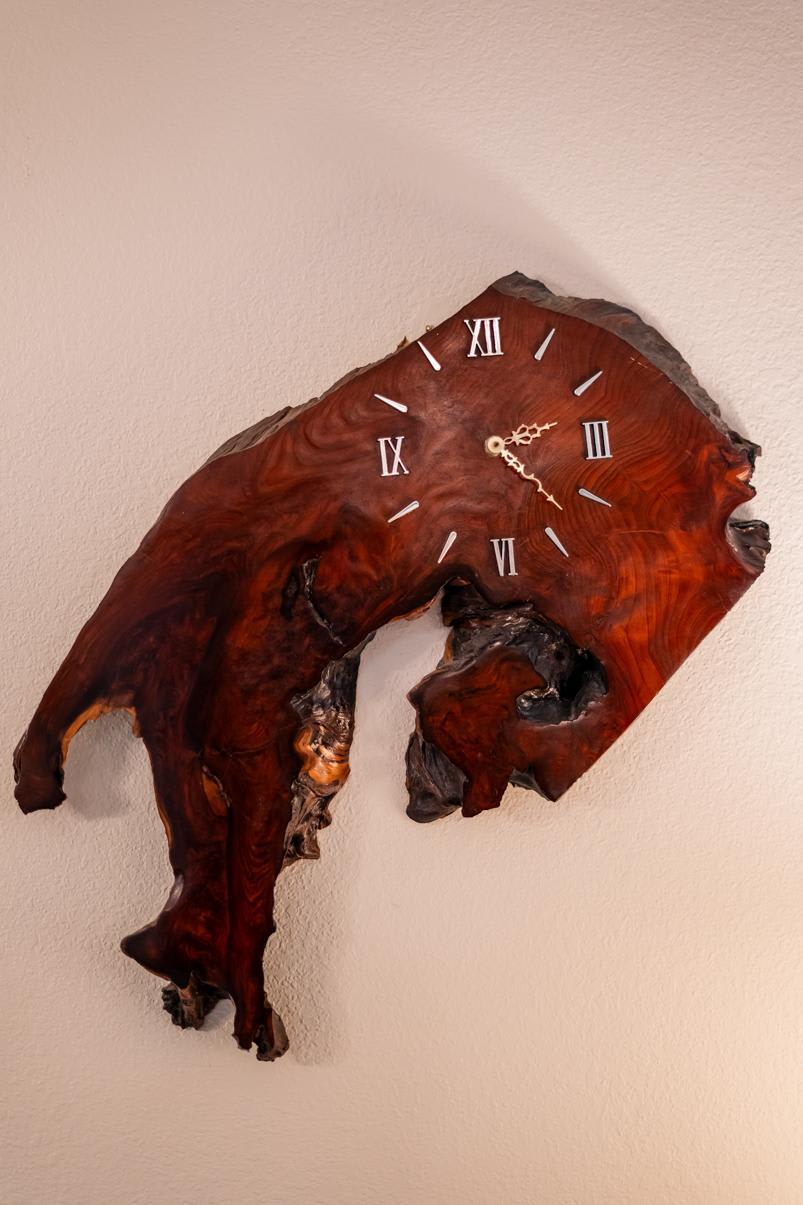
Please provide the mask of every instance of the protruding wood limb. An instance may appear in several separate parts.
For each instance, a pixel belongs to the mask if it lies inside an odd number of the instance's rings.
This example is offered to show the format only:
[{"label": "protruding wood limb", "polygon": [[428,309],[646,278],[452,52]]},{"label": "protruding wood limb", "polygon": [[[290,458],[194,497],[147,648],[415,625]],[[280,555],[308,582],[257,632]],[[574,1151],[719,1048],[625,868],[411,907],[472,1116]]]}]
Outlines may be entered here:
[{"label": "protruding wood limb", "polygon": [[201,1029],[206,1018],[220,1000],[225,997],[225,993],[211,985],[201,983],[193,974],[184,988],[172,983],[162,989],[163,1007],[171,1016],[174,1025],[184,1028]]},{"label": "protruding wood limb", "polygon": [[425,739],[417,729],[411,736],[406,754],[407,772],[406,784],[410,799],[406,810],[409,817],[420,823],[428,823],[450,814],[461,806],[466,782],[466,773],[453,764],[441,749]]},{"label": "protruding wood limb", "polygon": [[288,712],[269,715],[265,704],[260,717],[258,704],[254,699],[253,728],[271,737],[265,748],[245,749],[244,732],[229,720],[230,747],[209,747],[206,752],[206,762],[229,803],[226,861],[227,905],[226,915],[212,917],[215,928],[223,931],[223,967],[212,983],[225,989],[235,1003],[234,1036],[242,1049],[257,1045],[257,1058],[269,1061],[279,1056],[288,1047],[284,1029],[265,996],[263,954],[268,938],[274,930],[273,911],[275,882],[283,862],[291,786],[296,772],[291,739],[297,720]]},{"label": "protruding wood limb", "polygon": [[[289,1042],[285,1028],[281,1018],[265,997],[264,1002],[264,1010],[265,1020],[253,1030],[253,1041],[256,1048],[256,1059],[265,1062],[272,1062],[281,1057],[289,1049]],[[243,1042],[239,1042],[241,1048],[245,1049],[249,1048]]]},{"label": "protruding wood limb", "polygon": [[451,585],[444,591],[443,614],[452,629],[442,663],[409,694],[417,710],[417,726],[407,752],[408,815],[420,822],[436,819],[461,805],[466,816],[497,806],[509,780],[551,794],[540,782],[532,762],[532,742],[538,729],[574,721],[607,692],[606,674],[589,650],[578,649],[567,634],[536,612],[531,603],[493,609],[471,586]]},{"label": "protruding wood limb", "polygon": [[211,984],[225,990],[226,982],[223,976],[228,896],[226,861],[229,825],[227,804],[195,750],[184,742],[184,712],[182,707],[172,715],[165,697],[161,713],[150,707],[142,709],[141,734],[149,753],[157,802],[168,836],[171,863],[175,874],[174,886],[165,907],[154,921],[122,940],[123,951],[152,972],[170,978],[183,989],[193,981]]},{"label": "protruding wood limb", "polygon": [[758,572],[762,571],[767,556],[771,549],[768,524],[760,520],[731,520],[728,525],[728,536],[744,563],[748,565]]},{"label": "protruding wood limb", "polygon": [[285,837],[284,867],[299,859],[316,859],[321,856],[316,833],[332,823],[328,803],[345,782],[349,773],[349,755],[354,729],[354,711],[358,670],[365,642],[348,655],[329,664],[315,687],[292,701],[303,725],[295,740],[295,748],[301,759],[301,768],[293,784],[291,814]]}]

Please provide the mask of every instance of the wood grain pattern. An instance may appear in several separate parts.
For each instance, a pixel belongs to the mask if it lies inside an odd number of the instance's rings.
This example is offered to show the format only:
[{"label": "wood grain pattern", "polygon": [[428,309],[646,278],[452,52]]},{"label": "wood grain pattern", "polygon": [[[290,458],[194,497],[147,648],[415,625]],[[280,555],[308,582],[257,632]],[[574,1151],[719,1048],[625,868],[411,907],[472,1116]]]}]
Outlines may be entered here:
[{"label": "wood grain pattern", "polygon": [[[163,1003],[177,1024],[197,1028],[222,995],[235,1000],[235,1039],[269,1061],[287,1049],[285,1030],[265,997],[261,956],[271,931],[274,883],[284,865],[318,853],[317,831],[330,822],[328,803],[347,777],[360,651],[382,624],[428,606],[441,592],[450,634],[443,662],[410,694],[418,717],[408,753],[409,815],[424,822],[460,807],[467,816],[497,805],[509,780],[556,799],[607,749],[758,575],[769,546],[764,523],[728,520],[735,507],[753,496],[749,482],[757,447],[729,430],[678,354],[635,315],[605,302],[561,298],[517,273],[494,284],[460,312],[420,337],[440,371],[413,341],[378,363],[349,375],[319,399],[271,416],[229,441],[177,491],[135,554],[126,562],[50,684],[15,754],[18,802],[25,812],[61,804],[64,761],[72,735],[89,719],[114,708],[128,708],[150,755],[157,805],[166,830],[175,882],[159,917],[123,941],[124,951],[167,981]],[[515,453],[554,495],[555,506],[485,448],[486,438],[547,421],[556,426]],[[471,357],[467,319],[499,317],[503,355]],[[605,419],[612,435],[612,458],[587,460],[582,423]],[[381,477],[378,439],[402,437],[404,472]],[[492,539],[515,539],[516,576],[500,576]],[[602,376],[579,397],[573,389],[600,369]],[[537,362],[533,354],[554,326],[547,352]],[[577,493],[581,487],[612,503],[598,505]],[[548,525],[558,534],[567,556],[544,533]],[[449,531],[457,537],[439,562]],[[414,500],[419,507],[389,523]],[[408,407],[403,413],[377,394]]]}]

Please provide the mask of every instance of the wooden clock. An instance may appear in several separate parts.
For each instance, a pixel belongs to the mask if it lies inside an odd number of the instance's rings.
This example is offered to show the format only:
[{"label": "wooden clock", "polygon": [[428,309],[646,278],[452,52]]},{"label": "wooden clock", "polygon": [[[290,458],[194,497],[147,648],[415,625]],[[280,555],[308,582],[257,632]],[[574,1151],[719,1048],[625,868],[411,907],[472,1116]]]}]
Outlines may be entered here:
[{"label": "wooden clock", "polygon": [[25,813],[63,801],[63,764],[71,738],[86,721],[113,709],[126,708],[147,748],[176,881],[157,920],[122,941],[124,951],[164,980],[163,1000],[176,1025],[198,1027],[221,996],[233,998],[238,1045],[269,1061],[287,1049],[285,1030],[265,997],[262,963],[278,873],[296,858],[318,858],[317,830],[330,823],[329,801],[347,777],[360,653],[373,634],[388,621],[426,608],[440,595],[449,634],[442,662],[410,693],[417,717],[407,756],[408,814],[428,822],[459,808],[468,816],[497,806],[510,781],[556,800],[597,760],[760,573],[769,547],[766,524],[728,518],[754,491],[749,483],[758,447],[729,429],[678,353],[632,312],[605,302],[563,298],[516,272],[492,285],[452,317],[303,406],[281,410],[226,442],[173,496],[135,554],[125,563],[52,680],[15,754],[16,796]]}]

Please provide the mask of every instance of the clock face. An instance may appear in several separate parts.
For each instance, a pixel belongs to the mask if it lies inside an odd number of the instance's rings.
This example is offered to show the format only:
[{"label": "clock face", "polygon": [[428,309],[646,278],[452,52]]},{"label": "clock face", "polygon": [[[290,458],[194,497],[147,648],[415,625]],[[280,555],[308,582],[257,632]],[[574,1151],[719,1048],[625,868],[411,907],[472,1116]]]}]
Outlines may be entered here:
[{"label": "clock face", "polygon": [[[752,580],[758,569],[746,561],[727,528],[733,508],[750,497],[754,447],[729,433],[689,373],[685,379],[671,356],[662,364],[663,340],[639,322],[643,347],[628,340],[630,314],[616,311],[619,330],[607,329],[591,302],[589,315],[560,311],[561,300],[545,292],[541,303],[496,285],[447,321],[429,330],[389,358],[352,377],[309,410],[313,444],[328,447],[325,486],[342,500],[333,528],[349,534],[348,561],[321,554],[316,570],[315,595],[346,645],[394,617],[426,606],[448,580],[469,583],[494,607],[526,600],[602,665],[609,685],[604,699],[567,730],[537,734],[550,793],[560,794],[625,728]],[[582,750],[569,758],[567,741]]]},{"label": "clock face", "polygon": [[362,372],[324,401],[314,426],[326,431],[328,476],[348,478],[346,530],[356,515],[382,522],[375,557],[396,580],[409,573],[416,582],[441,582],[449,569],[480,584],[484,593],[499,601],[536,595],[549,609],[575,619],[576,607],[563,604],[559,596],[581,597],[590,620],[618,621],[609,609],[621,596],[632,561],[680,575],[697,579],[718,570],[738,581],[745,570],[725,537],[727,517],[736,505],[752,497],[750,444],[739,447],[663,371],[620,336],[591,323],[490,289],[463,311],[380,364]]},{"label": "clock face", "polygon": [[[489,568],[501,577],[560,572],[583,576],[589,564],[626,557],[628,537],[646,536],[666,547],[702,524],[711,525],[711,503],[718,504],[714,523],[751,495],[748,457],[740,457],[724,481],[720,470],[733,454],[727,440],[661,371],[617,336],[569,316],[539,312],[519,314],[511,302],[511,313],[467,318],[459,316],[413,344],[391,374],[379,372],[381,387],[369,396],[387,411],[369,425],[368,441],[375,477],[385,486],[370,493],[390,507],[385,521],[397,524],[414,515],[416,535],[454,514],[455,528],[443,529],[436,559],[462,564],[461,541],[470,541],[471,560],[485,577]],[[485,514],[484,556],[479,553],[475,536]],[[701,479],[720,495],[700,497]],[[479,509],[473,503],[477,493],[485,500]]]}]

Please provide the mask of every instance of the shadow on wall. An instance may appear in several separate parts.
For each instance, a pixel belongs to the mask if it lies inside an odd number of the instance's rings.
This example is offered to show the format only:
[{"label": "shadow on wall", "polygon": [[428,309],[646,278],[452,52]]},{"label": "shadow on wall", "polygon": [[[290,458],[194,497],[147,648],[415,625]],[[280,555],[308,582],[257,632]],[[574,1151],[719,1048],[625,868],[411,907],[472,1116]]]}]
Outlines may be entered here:
[{"label": "shadow on wall", "polygon": [[[516,182],[459,147],[454,140],[441,140],[430,130],[374,119],[363,97],[328,92],[326,109],[312,110],[309,101],[295,114],[292,129],[282,127],[270,135],[283,141],[281,152],[294,161],[304,147],[304,167],[327,185],[321,200],[321,219],[328,214],[338,225],[358,219],[382,239],[382,262],[372,261],[382,270],[385,291],[394,283],[387,263],[410,266],[410,225],[422,221],[419,243],[435,296],[446,287],[449,291],[445,312],[432,315],[433,324],[446,316],[473,286],[478,293],[497,277],[517,269],[535,276],[560,292],[582,287],[585,295],[597,295],[626,304],[626,292],[610,272],[599,270],[591,254],[542,211]],[[383,192],[408,219],[396,234],[393,224],[375,220]],[[370,173],[355,173],[352,166],[363,163],[365,146],[371,147]],[[438,260],[437,229],[446,226],[448,239]],[[370,252],[359,265],[359,273],[370,272],[372,259]],[[388,351],[394,335],[388,331]]]}]

